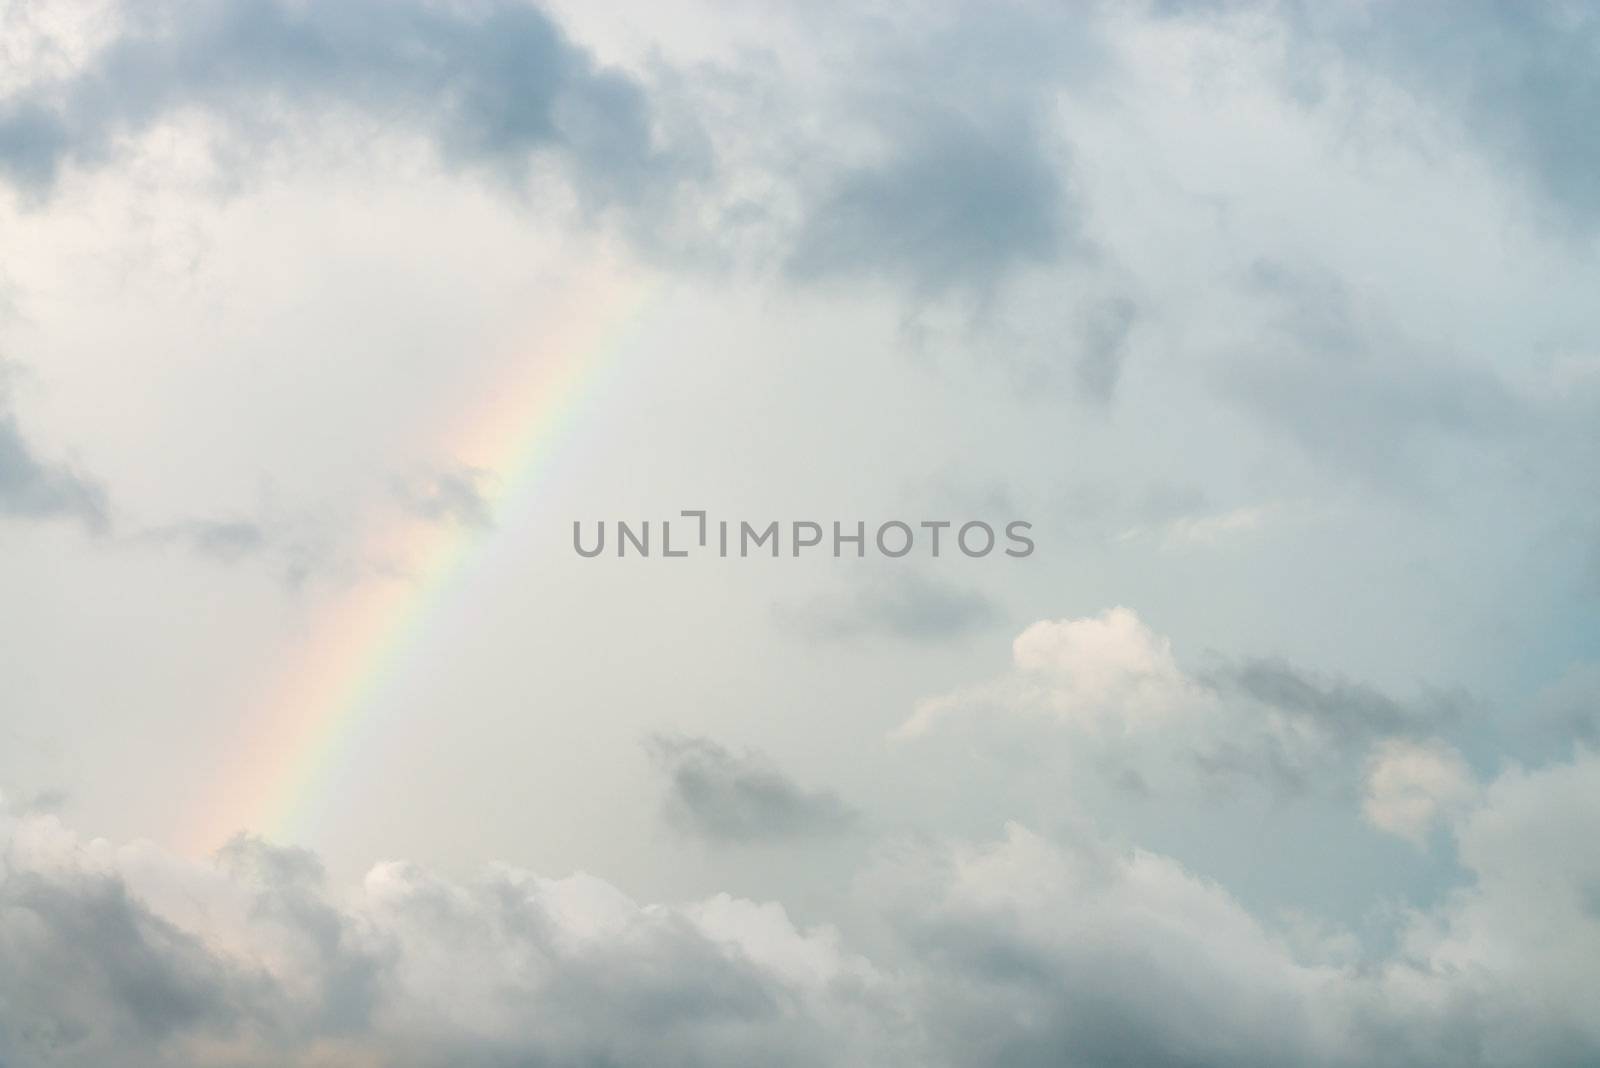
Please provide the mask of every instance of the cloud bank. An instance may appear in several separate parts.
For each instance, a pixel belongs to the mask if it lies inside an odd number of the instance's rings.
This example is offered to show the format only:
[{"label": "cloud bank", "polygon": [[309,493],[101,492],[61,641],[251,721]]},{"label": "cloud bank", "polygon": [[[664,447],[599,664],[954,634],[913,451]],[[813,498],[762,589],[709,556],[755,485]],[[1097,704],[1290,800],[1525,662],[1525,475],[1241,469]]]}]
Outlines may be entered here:
[{"label": "cloud bank", "polygon": [[182,861],[151,846],[79,839],[52,814],[5,810],[0,827],[0,1059],[17,1065],[630,1064],[1121,1065],[1578,1066],[1600,1054],[1588,993],[1599,982],[1600,758],[1584,750],[1568,762],[1503,775],[1448,818],[1470,878],[1436,907],[1397,916],[1393,951],[1362,956],[1335,930],[1312,937],[1250,912],[1223,888],[1161,855],[1125,845],[1084,826],[1049,836],[1012,823],[996,839],[887,846],[858,889],[856,903],[885,933],[856,946],[838,925],[797,926],[782,905],[718,895],[680,904],[640,904],[606,881],[580,874],[554,879],[503,866],[461,882],[400,862],[376,866],[356,888],[330,887],[314,855],[240,838],[209,862]]}]

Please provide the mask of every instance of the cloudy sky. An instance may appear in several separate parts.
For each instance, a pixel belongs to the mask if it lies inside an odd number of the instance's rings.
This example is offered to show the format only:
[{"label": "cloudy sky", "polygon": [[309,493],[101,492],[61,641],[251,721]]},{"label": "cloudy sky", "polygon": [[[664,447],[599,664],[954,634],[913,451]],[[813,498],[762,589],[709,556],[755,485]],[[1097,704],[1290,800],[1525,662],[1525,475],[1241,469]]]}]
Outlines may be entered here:
[{"label": "cloudy sky", "polygon": [[[0,0],[0,1065],[251,1065],[1580,1066],[1600,1058],[1600,303],[1600,12],[1579,3],[738,4],[609,0]],[[781,529],[780,555],[661,552],[696,540],[692,512]],[[955,551],[962,523],[1030,523],[1031,555]],[[866,552],[790,551],[795,522],[867,526]],[[653,526],[652,554],[616,556],[617,521]],[[914,551],[892,558],[870,543],[885,521],[913,528]],[[593,559],[574,552],[573,523],[613,538]],[[936,557],[921,523],[951,523]]]}]

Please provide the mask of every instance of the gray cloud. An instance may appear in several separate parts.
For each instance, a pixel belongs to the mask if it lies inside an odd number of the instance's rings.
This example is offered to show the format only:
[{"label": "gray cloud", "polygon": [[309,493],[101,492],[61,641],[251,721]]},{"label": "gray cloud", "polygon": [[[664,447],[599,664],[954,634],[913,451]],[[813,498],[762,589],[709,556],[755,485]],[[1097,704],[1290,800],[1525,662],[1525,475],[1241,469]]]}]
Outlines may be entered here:
[{"label": "gray cloud", "polygon": [[208,562],[223,565],[257,564],[275,570],[288,590],[298,590],[317,578],[339,583],[368,579],[394,579],[395,568],[385,560],[369,560],[347,547],[348,535],[335,524],[286,522],[268,512],[257,516],[236,515],[225,518],[192,518],[141,529],[126,535],[125,544],[134,547],[181,551]]},{"label": "gray cloud", "polygon": [[1591,228],[1600,220],[1600,190],[1592,178],[1600,169],[1600,130],[1591,119],[1600,102],[1600,14],[1587,5],[1564,3],[1508,4],[1490,0],[1444,3],[1431,0],[1388,10],[1339,7],[1321,11],[1308,5],[1291,4],[1292,22],[1314,46],[1330,45],[1351,63],[1378,70],[1425,101],[1445,109],[1462,134],[1568,216]]},{"label": "gray cloud", "polygon": [[1452,823],[1467,880],[1431,908],[1391,912],[1397,950],[1360,953],[1337,928],[1312,937],[1256,915],[1220,886],[1158,853],[1131,849],[1082,825],[1048,837],[1012,823],[992,841],[904,843],[883,853],[858,888],[858,905],[882,920],[871,958],[835,927],[798,928],[782,907],[719,894],[687,905],[639,905],[610,884],[582,874],[554,880],[503,865],[463,882],[405,863],[381,864],[346,892],[329,887],[314,855],[241,838],[209,864],[177,859],[149,846],[113,848],[80,840],[49,815],[0,813],[0,1060],[7,1064],[248,1066],[377,1063],[392,1065],[731,1065],[740,1064],[1185,1066],[1308,1064],[1333,1068],[1542,1068],[1593,1063],[1600,1039],[1582,992],[1594,988],[1600,920],[1591,905],[1600,870],[1596,757],[1506,773]]},{"label": "gray cloud", "polygon": [[1600,132],[1589,119],[1600,99],[1600,17],[1587,5],[1561,2],[1519,4],[1482,0],[1427,0],[1396,6],[1309,3],[1304,0],[1159,0],[1150,6],[1156,14],[1206,20],[1240,12],[1275,15],[1290,32],[1289,91],[1312,104],[1323,100],[1333,63],[1347,65],[1358,84],[1377,76],[1411,95],[1430,110],[1430,119],[1443,118],[1449,131],[1475,147],[1525,189],[1588,230],[1600,221],[1600,193],[1591,177],[1600,167]]},{"label": "gray cloud", "polygon": [[1529,414],[1522,402],[1488,369],[1422,351],[1382,321],[1358,308],[1338,278],[1316,270],[1295,270],[1264,261],[1253,270],[1249,285],[1279,312],[1268,328],[1276,343],[1230,360],[1221,378],[1225,390],[1275,428],[1295,439],[1311,457],[1383,487],[1417,489],[1439,448],[1498,439],[1528,426]]},{"label": "gray cloud", "polygon": [[31,448],[11,410],[8,379],[13,372],[4,361],[0,361],[0,518],[41,519],[74,519],[92,533],[103,533],[109,525],[106,491],[98,481],[66,464],[44,460]]},{"label": "gray cloud", "polygon": [[715,842],[757,843],[840,831],[854,823],[856,812],[831,792],[807,791],[755,754],[736,754],[705,738],[657,735],[647,741],[647,750],[667,778],[666,815],[676,826]]},{"label": "gray cloud", "polygon": [[[1160,641],[1130,648],[1091,643],[982,698],[977,734],[1001,735],[995,713],[1025,705],[1068,726],[1053,749],[1023,732],[998,775],[1042,767],[1039,807],[1090,804],[1097,772],[1145,795],[1150,820],[1191,841],[1197,872],[1151,851],[1069,830],[939,846],[929,868],[864,887],[842,930],[798,930],[780,908],[721,896],[688,905],[642,907],[599,879],[551,879],[507,868],[465,881],[406,864],[383,865],[357,886],[332,886],[314,856],[242,839],[213,863],[184,863],[151,846],[76,842],[43,811],[0,826],[0,1064],[625,1064],[1524,1065],[1594,1064],[1600,1037],[1587,1004],[1598,977],[1595,761],[1507,774],[1478,814],[1450,823],[1462,858],[1440,899],[1375,907],[1397,952],[1305,947],[1212,881],[1234,848],[1253,862],[1273,849],[1268,824],[1286,805],[1191,831],[1200,802],[1155,809],[1175,767],[1308,789],[1324,774],[1350,786],[1369,742],[1444,728],[1463,703],[1451,693],[1409,699],[1276,660],[1244,660],[1203,675],[1168,667]],[[43,197],[63,167],[94,167],[163,118],[198,111],[216,121],[276,122],[278,108],[356,109],[380,123],[395,85],[404,128],[430,138],[448,162],[513,178],[538,159],[561,160],[593,181],[596,199],[629,198],[674,161],[640,156],[639,109],[600,109],[615,155],[534,123],[476,137],[507,104],[462,104],[455,89],[533,77],[519,65],[403,76],[342,31],[296,38],[337,47],[331,60],[292,60],[274,36],[303,23],[326,29],[343,13],[285,3],[241,3],[213,23],[264,13],[266,69],[195,73],[204,45],[243,50],[215,28],[140,26],[73,79],[26,91],[0,137],[14,180]],[[817,281],[881,278],[925,296],[969,293],[1071,254],[1081,213],[1054,129],[1023,101],[962,103],[969,79],[958,63],[952,85],[908,125],[888,107],[863,121],[883,124],[878,157],[841,168],[828,150],[802,200],[792,276]],[[1444,449],[1502,437],[1521,425],[1520,401],[1495,374],[1410,343],[1325,278],[1264,265],[1251,284],[1275,317],[1267,351],[1245,353],[1230,370],[1232,395],[1316,459],[1375,482],[1400,480]],[[831,793],[807,789],[764,762],[698,738],[652,743],[678,825],[716,841],[785,841],[850,825],[852,810]],[[1158,460],[1222,481],[1121,502],[1155,522],[1249,494],[1254,464],[1213,463],[1215,412],[1191,411],[1173,378],[1171,434],[1151,442],[1059,430],[1037,464],[1114,462],[1116,486],[1136,486]],[[968,632],[995,614],[982,595],[896,573],[898,579],[799,609],[790,619],[815,638],[881,635],[932,641]],[[1129,584],[1162,590],[1154,616],[1195,626],[1192,597],[1250,597],[1280,578],[1280,557],[1133,573],[1111,560],[1084,597]],[[1090,397],[1113,399],[1139,310],[1112,300],[1061,353]],[[214,518],[167,527],[174,543],[227,560],[257,551],[278,526]],[[487,518],[475,475],[446,475],[401,498],[426,520],[473,523]],[[983,761],[961,737],[949,779],[963,789],[914,820],[978,822],[1004,806],[966,779]],[[1319,836],[1324,806],[1293,830],[1329,856],[1330,881],[1368,886],[1384,862]],[[150,94],[106,56],[156,50],[170,51],[169,87]],[[1594,741],[1589,678],[1552,712],[1571,734]],[[83,477],[42,459],[10,423],[26,484]],[[851,954],[854,912],[879,915],[890,936],[871,942],[876,965]],[[440,36],[431,22],[425,37],[449,55],[493,51],[486,31]],[[1326,651],[1327,663],[1405,661],[1360,642]],[[369,7],[378,54],[403,38],[387,10]],[[1008,418],[977,395],[957,413],[981,428]],[[423,844],[451,833],[442,810],[408,831]],[[1360,550],[1344,564],[1381,576],[1394,557]],[[1392,594],[1407,633],[1420,611],[1410,585]],[[1524,618],[1496,618],[1512,661]],[[1478,540],[1471,512],[1442,534]],[[1435,645],[1473,654],[1460,626]],[[531,810],[512,836],[561,817]],[[1503,575],[1476,573],[1479,591],[1509,589]],[[906,790],[929,790],[938,772],[911,772]],[[1223,633],[1271,625],[1231,614]],[[829,722],[845,732],[868,694]],[[1585,639],[1579,630],[1548,655],[1566,656]],[[78,505],[29,513],[84,518]],[[1139,40],[1165,60],[1172,40]],[[427,17],[476,27],[439,6]],[[1232,59],[1234,40],[1204,51]],[[1167,136],[1149,123],[1129,139]]]},{"label": "gray cloud", "polygon": [[309,1018],[303,1025],[334,1036],[358,1033],[373,1026],[387,967],[394,962],[394,948],[383,939],[366,939],[350,929],[346,919],[328,900],[324,869],[316,856],[305,850],[271,845],[255,837],[239,836],[220,850],[216,861],[232,880],[251,895],[249,907],[253,919],[278,928],[314,962],[315,994],[305,1002]]},{"label": "gray cloud", "polygon": [[1033,121],[1012,115],[991,122],[953,112],[910,118],[908,131],[881,164],[850,170],[836,178],[809,211],[787,265],[798,279],[822,279],[834,276],[878,275],[907,280],[920,294],[937,295],[956,287],[985,290],[998,284],[1013,268],[1054,260],[1071,236],[1066,192],[1057,170],[1044,153]]},{"label": "gray cloud", "polygon": [[197,938],[154,915],[143,903],[132,898],[119,875],[77,871],[64,878],[52,873],[12,869],[0,881],[0,1008],[0,1058],[17,1064],[74,1063],[73,1049],[94,1034],[107,1052],[124,1042],[135,1049],[154,1050],[177,1032],[226,1031],[234,1021],[233,988],[245,977],[224,967]]},{"label": "gray cloud", "polygon": [[829,59],[838,73],[823,115],[831,141],[798,154],[789,166],[798,174],[799,221],[784,261],[790,278],[802,281],[879,279],[908,288],[920,302],[958,293],[986,309],[1016,274],[1091,252],[1081,227],[1084,210],[1071,184],[1070,145],[1057,127],[1055,103],[1059,93],[1085,85],[1108,66],[1096,16],[1088,10],[1059,11],[1044,5],[975,5],[959,2],[922,9],[914,19],[899,13],[859,18],[830,43]]},{"label": "gray cloud", "polygon": [[265,535],[259,523],[248,520],[210,520],[206,521],[193,521],[184,525],[184,533],[198,552],[225,559],[232,559],[258,550],[265,542]]},{"label": "gray cloud", "polygon": [[1201,679],[1225,696],[1243,696],[1291,715],[1301,717],[1347,743],[1366,743],[1375,738],[1398,734],[1431,733],[1460,720],[1471,705],[1465,694],[1429,690],[1414,702],[1403,702],[1364,684],[1308,672],[1279,658],[1265,657],[1212,668]]},{"label": "gray cloud", "polygon": [[234,128],[249,128],[257,135],[275,130],[287,110],[345,111],[430,137],[448,164],[488,168],[514,180],[526,176],[534,153],[551,152],[576,168],[580,196],[597,207],[620,197],[637,197],[675,166],[653,142],[646,94],[630,77],[600,67],[538,8],[502,1],[456,6],[413,0],[306,6],[277,0],[188,3],[123,6],[120,33],[82,68],[62,80],[39,83],[0,102],[0,171],[33,196],[47,196],[65,166],[98,167],[115,157],[121,140],[137,136],[181,111],[197,109]]},{"label": "gray cloud", "polygon": [[1391,739],[1448,737],[1476,708],[1465,693],[1426,689],[1413,700],[1400,700],[1366,684],[1309,671],[1276,657],[1261,657],[1213,666],[1195,675],[1196,683],[1213,691],[1226,704],[1245,707],[1236,712],[1242,722],[1258,724],[1275,719],[1291,729],[1220,732],[1194,751],[1194,762],[1213,780],[1258,780],[1289,797],[1331,787],[1340,794],[1355,790],[1361,770],[1376,747]]},{"label": "gray cloud", "polygon": [[151,529],[139,534],[139,540],[163,545],[168,544],[180,545],[203,557],[225,562],[231,562],[258,554],[269,546],[268,534],[262,524],[252,519],[194,519]]},{"label": "gray cloud", "polygon": [[23,437],[15,419],[8,413],[0,412],[0,516],[34,519],[65,518],[75,519],[94,534],[107,530],[108,518],[105,491],[98,482],[66,466],[47,462],[35,455]]},{"label": "gray cloud", "polygon": [[775,613],[782,624],[812,639],[835,641],[866,635],[885,635],[909,641],[946,641],[965,634],[999,617],[996,602],[980,592],[939,581],[914,572],[893,571],[865,581],[844,595],[820,596],[802,604],[776,606]]},{"label": "gray cloud", "polygon": [[1138,306],[1125,296],[1106,300],[1095,306],[1083,323],[1081,347],[1075,361],[1075,371],[1081,391],[1091,399],[1104,403],[1112,399],[1121,374],[1129,337],[1139,317]]},{"label": "gray cloud", "polygon": [[[856,21],[839,62],[840,77],[818,99],[794,100],[827,134],[767,143],[758,129],[772,122],[746,102],[777,91],[758,70],[676,71],[660,63],[654,84],[600,65],[539,8],[506,0],[460,5],[416,0],[302,6],[285,0],[188,0],[124,7],[113,39],[70,75],[36,82],[0,101],[0,174],[33,200],[48,197],[65,169],[106,167],[130,141],[177,115],[203,113],[219,142],[235,136],[251,149],[304,132],[316,116],[349,115],[377,128],[426,136],[448,166],[485,171],[520,187],[541,159],[564,164],[587,208],[622,207],[637,250],[681,264],[722,262],[747,228],[762,234],[753,254],[800,280],[882,277],[927,299],[956,291],[988,301],[1013,273],[1087,248],[1065,166],[1067,147],[1051,131],[1051,96],[1102,65],[1089,20],[1023,7],[1004,13],[957,4],[937,13],[931,34],[907,22]],[[1113,320],[1090,342],[1082,373],[1094,391],[1109,390],[1119,329]],[[836,146],[847,138],[878,146],[847,162]],[[773,195],[757,204],[746,191],[752,168]],[[674,214],[670,194],[699,195],[691,211]],[[1000,55],[1014,77],[1002,86],[990,74]],[[717,94],[728,80],[745,87],[730,101]],[[715,139],[700,127],[709,120],[722,124]]]},{"label": "gray cloud", "polygon": [[[297,587],[318,573],[339,579],[382,576],[393,577],[394,567],[388,560],[362,560],[340,544],[349,536],[335,525],[289,521],[268,508],[259,515],[188,519],[145,529],[130,536],[131,543],[185,549],[203,558],[224,563],[266,558],[282,567],[286,583]],[[491,524],[490,504],[483,489],[488,474],[472,468],[454,466],[392,481],[388,487],[393,500],[414,518],[430,522],[482,527]]]},{"label": "gray cloud", "polygon": [[401,481],[394,488],[402,504],[421,517],[433,521],[447,521],[469,526],[487,526],[491,521],[490,503],[483,489],[487,473],[473,468],[458,467],[432,472],[425,476]]},{"label": "gray cloud", "polygon": [[[15,818],[6,817],[7,864],[0,876],[0,1060],[15,1065],[244,1066],[378,1063],[409,1066],[814,1063],[841,1045],[831,1030],[848,1022],[866,974],[826,941],[794,929],[778,908],[723,898],[681,910],[641,909],[608,884],[582,876],[552,882],[506,868],[471,884],[452,884],[406,864],[375,868],[354,908],[335,902],[312,855],[240,839],[203,868],[147,857],[179,891],[168,903],[199,930],[182,929],[132,893],[122,872],[97,863],[48,822],[29,821],[34,838],[18,843]],[[66,852],[54,858],[30,847],[52,834]],[[822,966],[822,973],[792,967],[795,953]]]}]

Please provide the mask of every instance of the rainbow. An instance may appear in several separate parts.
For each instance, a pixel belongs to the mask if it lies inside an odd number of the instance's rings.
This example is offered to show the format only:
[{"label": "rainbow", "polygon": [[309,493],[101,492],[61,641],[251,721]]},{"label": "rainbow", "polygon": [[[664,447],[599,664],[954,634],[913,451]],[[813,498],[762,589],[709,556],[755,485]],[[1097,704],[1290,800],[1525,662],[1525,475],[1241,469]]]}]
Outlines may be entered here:
[{"label": "rainbow", "polygon": [[[467,524],[421,521],[412,517],[368,540],[382,559],[400,561],[401,576],[359,582],[315,621],[302,660],[281,673],[287,681],[273,690],[264,705],[246,717],[239,759],[203,820],[195,846],[208,851],[241,830],[291,842],[315,827],[340,768],[352,759],[355,735],[382,711],[380,685],[425,638],[431,615],[467,569],[481,540],[494,534]],[[595,267],[567,286],[529,344],[520,347],[511,381],[500,383],[489,403],[471,414],[439,445],[440,453],[491,475],[496,511],[535,491],[566,431],[602,379],[615,371],[613,358],[633,335],[651,300],[651,285]]]}]

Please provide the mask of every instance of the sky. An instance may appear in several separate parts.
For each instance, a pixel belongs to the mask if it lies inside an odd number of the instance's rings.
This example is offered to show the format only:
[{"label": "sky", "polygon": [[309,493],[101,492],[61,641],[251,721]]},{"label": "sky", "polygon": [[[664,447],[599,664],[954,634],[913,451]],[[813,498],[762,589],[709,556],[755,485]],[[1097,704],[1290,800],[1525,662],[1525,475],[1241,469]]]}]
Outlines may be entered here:
[{"label": "sky", "polygon": [[[768,3],[476,0],[0,0],[0,1066],[533,1065],[1581,1066],[1600,1061],[1600,356],[1600,16],[1587,4],[1482,2]],[[719,523],[778,526],[778,550],[716,552]],[[652,531],[651,553],[618,553],[619,523]],[[966,523],[998,532],[993,552],[961,551]],[[904,556],[876,544],[887,523],[913,536]]]}]

